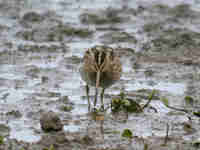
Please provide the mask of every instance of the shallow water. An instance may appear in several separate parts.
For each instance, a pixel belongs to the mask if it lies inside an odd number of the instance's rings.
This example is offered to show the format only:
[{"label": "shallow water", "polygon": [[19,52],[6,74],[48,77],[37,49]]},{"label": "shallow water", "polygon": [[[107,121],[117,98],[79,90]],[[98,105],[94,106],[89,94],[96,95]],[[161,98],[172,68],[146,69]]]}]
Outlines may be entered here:
[{"label": "shallow water", "polygon": [[164,91],[168,92],[172,94],[179,95],[183,95],[186,89],[186,88],[185,84],[181,83],[164,82],[160,81],[162,82],[154,81],[152,80],[148,81],[145,79],[140,79],[135,82],[130,82],[126,84],[125,85],[125,89],[128,91],[130,91],[144,89],[152,89]]},{"label": "shallow water", "polygon": [[[11,127],[10,138],[12,139],[16,139],[20,141],[31,142],[35,142],[40,140],[41,138],[41,136],[40,135],[35,133],[33,130],[34,130],[32,126],[32,124],[29,124],[30,120],[26,119],[22,119],[19,121],[20,120],[16,121],[11,121],[13,122],[9,124],[9,127]],[[38,128],[40,128],[39,125]]]},{"label": "shallow water", "polygon": [[[90,38],[83,39],[77,38],[67,41],[67,52],[65,53],[59,51],[52,54],[50,52],[46,51],[40,53],[36,52],[15,52],[19,45],[46,45],[51,47],[51,45],[56,44],[60,46],[60,42],[46,42],[40,43],[18,39],[14,34],[19,30],[20,32],[23,28],[16,19],[5,17],[0,18],[0,24],[12,28],[3,34],[7,35],[0,38],[0,44],[7,48],[4,43],[11,41],[14,45],[12,49],[8,48],[11,54],[8,57],[9,60],[2,60],[0,75],[0,79],[3,81],[0,85],[0,98],[5,99],[0,105],[0,110],[5,113],[4,105],[10,108],[5,111],[19,110],[22,114],[23,117],[19,119],[10,120],[8,125],[11,129],[10,138],[16,138],[16,139],[28,142],[35,142],[39,140],[41,135],[36,133],[35,129],[40,130],[38,116],[34,119],[30,118],[30,121],[26,116],[28,112],[38,112],[40,109],[51,110],[61,113],[56,104],[48,105],[47,101],[52,103],[58,100],[60,96],[68,96],[69,98],[75,105],[74,109],[70,112],[74,120],[78,116],[86,117],[87,111],[87,101],[82,97],[85,96],[84,83],[81,79],[78,70],[80,63],[71,63],[66,60],[68,60],[75,56],[79,58],[82,58],[86,48],[102,43],[101,35],[107,32],[105,31],[97,31],[95,25],[81,25],[79,17],[83,12],[101,10],[109,7],[116,8],[121,8],[124,6],[128,6],[131,8],[136,8],[141,4],[149,6],[155,3],[162,3],[172,7],[178,4],[185,3],[191,4],[194,10],[200,10],[200,1],[196,0],[169,0],[171,1],[147,0],[124,1],[118,0],[90,0],[82,1],[72,0],[69,2],[62,0],[34,0],[25,2],[20,12],[20,16],[29,11],[43,12],[50,11],[54,12],[60,17],[62,21],[80,27],[86,27],[95,31],[94,36]],[[132,64],[127,58],[127,61],[123,61],[123,74],[120,83],[118,83],[106,91],[106,93],[116,95],[120,93],[121,89],[125,89],[125,91],[136,91],[142,89],[155,89],[166,92],[176,96],[184,96],[187,86],[185,81],[177,82],[161,80],[157,80],[156,78],[144,78],[144,75],[140,76],[140,73],[136,73],[132,68]],[[147,137],[153,135],[165,136],[165,130],[163,126],[163,122],[155,129],[154,125],[157,119],[163,120],[162,118],[169,110],[160,102],[152,102],[160,113],[154,116],[150,115],[143,118],[142,114],[138,116],[134,115],[130,117],[126,124],[117,123],[116,127],[112,123],[113,128],[122,130],[126,128],[132,129],[136,136]],[[140,30],[138,28],[146,21],[135,18],[131,18],[129,23],[118,24],[114,25],[121,30],[130,33],[137,33],[136,36],[142,39],[141,43],[147,39],[136,32]],[[79,132],[82,128],[86,129],[85,123],[78,125],[72,123],[64,126],[64,130],[70,132]],[[136,51],[140,51],[140,45],[133,43],[112,43],[113,48],[118,46],[134,48]],[[41,77],[48,77],[47,82],[43,83]],[[51,92],[59,93],[59,95],[47,96]],[[184,122],[185,118],[180,117],[177,121]],[[32,72],[28,68],[31,67],[35,68],[36,72]],[[64,118],[66,114],[62,114],[61,117]],[[32,76],[28,74],[29,71],[33,74]],[[94,88],[90,91],[94,94]],[[139,127],[143,124],[143,128]],[[51,55],[50,59],[47,57]]]}]

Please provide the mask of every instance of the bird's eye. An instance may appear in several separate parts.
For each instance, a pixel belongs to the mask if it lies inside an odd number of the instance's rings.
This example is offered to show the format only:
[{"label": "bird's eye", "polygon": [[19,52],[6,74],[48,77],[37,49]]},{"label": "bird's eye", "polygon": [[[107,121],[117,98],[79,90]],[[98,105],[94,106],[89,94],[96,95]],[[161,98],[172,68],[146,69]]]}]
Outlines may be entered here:
[{"label": "bird's eye", "polygon": [[89,51],[86,51],[86,54],[90,54]]},{"label": "bird's eye", "polygon": [[98,65],[99,53],[97,50],[95,53],[95,59]]}]

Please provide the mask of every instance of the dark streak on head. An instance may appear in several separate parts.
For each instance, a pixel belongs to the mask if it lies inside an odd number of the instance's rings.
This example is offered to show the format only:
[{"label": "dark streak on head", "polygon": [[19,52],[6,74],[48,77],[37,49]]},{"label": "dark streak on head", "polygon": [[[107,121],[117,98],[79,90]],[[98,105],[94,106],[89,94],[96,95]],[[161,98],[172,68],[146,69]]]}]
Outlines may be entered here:
[{"label": "dark streak on head", "polygon": [[[115,54],[112,48],[107,46],[96,46],[91,48],[90,47],[91,52],[89,50],[86,51],[87,56],[88,55],[91,55],[91,53],[92,52],[94,55],[93,54],[95,62],[98,68],[100,68],[100,67],[104,62],[108,54],[109,56],[109,60],[113,61],[115,56]],[[101,57],[98,56],[101,55]],[[100,64],[99,62],[100,60]]]}]

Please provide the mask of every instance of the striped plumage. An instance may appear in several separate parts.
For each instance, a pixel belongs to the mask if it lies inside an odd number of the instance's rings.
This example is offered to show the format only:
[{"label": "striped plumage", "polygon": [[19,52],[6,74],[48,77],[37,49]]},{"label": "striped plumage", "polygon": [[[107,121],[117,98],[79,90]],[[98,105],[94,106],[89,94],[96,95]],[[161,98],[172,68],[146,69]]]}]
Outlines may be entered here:
[{"label": "striped plumage", "polygon": [[107,88],[113,84],[120,79],[122,71],[122,67],[119,56],[114,52],[113,48],[106,46],[95,46],[91,48],[90,48],[86,51],[84,56],[82,65],[81,66],[80,71],[82,79],[87,83],[87,89],[86,87],[89,106],[90,108],[89,93],[89,85],[92,86],[96,87],[95,100],[94,105],[96,105],[97,98],[98,92],[98,88],[101,87],[103,88],[101,95],[102,108],[103,106],[103,96],[105,88]]}]

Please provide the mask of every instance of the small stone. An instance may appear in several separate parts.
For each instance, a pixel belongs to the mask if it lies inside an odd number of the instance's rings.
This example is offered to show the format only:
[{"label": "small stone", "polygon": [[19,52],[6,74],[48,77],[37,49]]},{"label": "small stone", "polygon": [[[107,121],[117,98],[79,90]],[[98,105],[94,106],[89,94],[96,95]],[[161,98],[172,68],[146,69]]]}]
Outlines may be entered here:
[{"label": "small stone", "polygon": [[45,131],[47,132],[54,131],[61,131],[63,129],[63,125],[58,115],[54,112],[52,111],[47,112],[43,113],[40,119],[41,128]]},{"label": "small stone", "polygon": [[93,137],[92,139],[91,137],[87,135],[82,138],[82,143],[88,145],[93,145],[94,143]]}]

